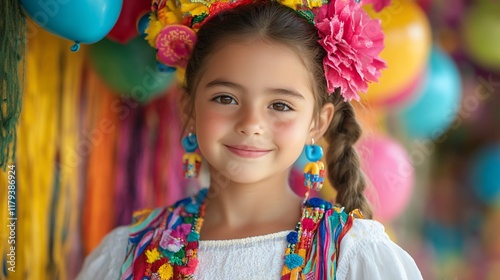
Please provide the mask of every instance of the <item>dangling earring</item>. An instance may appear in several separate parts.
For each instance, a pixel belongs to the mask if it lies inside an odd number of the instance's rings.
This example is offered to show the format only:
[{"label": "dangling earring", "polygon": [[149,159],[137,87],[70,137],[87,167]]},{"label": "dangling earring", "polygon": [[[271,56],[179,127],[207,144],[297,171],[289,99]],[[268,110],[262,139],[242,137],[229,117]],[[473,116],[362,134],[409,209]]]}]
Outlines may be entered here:
[{"label": "dangling earring", "polygon": [[307,189],[308,189],[305,196],[304,201],[306,201],[309,195],[311,189],[318,191],[323,187],[324,180],[326,173],[325,168],[323,162],[319,161],[323,155],[323,150],[321,146],[314,144],[314,138],[312,138],[312,144],[305,147],[305,154],[307,158],[310,162],[305,165],[304,170],[304,175],[305,179],[304,184]]},{"label": "dangling earring", "polygon": [[195,152],[198,147],[198,144],[196,135],[190,132],[188,136],[184,137],[182,141],[182,145],[185,151],[182,159],[183,163],[183,169],[184,177],[188,179],[191,178],[197,178],[201,167],[201,156]]}]

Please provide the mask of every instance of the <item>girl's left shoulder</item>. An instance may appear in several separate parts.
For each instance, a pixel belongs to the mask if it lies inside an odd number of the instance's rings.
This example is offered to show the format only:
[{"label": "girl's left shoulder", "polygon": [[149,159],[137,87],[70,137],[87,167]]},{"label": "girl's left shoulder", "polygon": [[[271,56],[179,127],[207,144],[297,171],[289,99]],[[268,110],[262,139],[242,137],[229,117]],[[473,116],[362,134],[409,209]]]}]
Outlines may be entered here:
[{"label": "girl's left shoulder", "polygon": [[413,258],[404,250],[390,239],[385,230],[384,226],[379,221],[364,219],[354,219],[352,227],[345,235],[340,244],[337,273],[336,280],[353,279],[406,279],[410,280],[423,278]]}]

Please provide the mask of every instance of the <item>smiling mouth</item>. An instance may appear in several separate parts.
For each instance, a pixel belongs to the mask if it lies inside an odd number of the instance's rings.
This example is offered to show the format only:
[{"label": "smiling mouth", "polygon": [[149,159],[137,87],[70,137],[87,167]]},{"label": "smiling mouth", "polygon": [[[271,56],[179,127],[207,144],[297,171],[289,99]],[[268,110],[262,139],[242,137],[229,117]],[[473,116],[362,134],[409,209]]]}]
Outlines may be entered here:
[{"label": "smiling mouth", "polygon": [[248,158],[255,158],[263,156],[271,152],[272,150],[253,147],[247,146],[231,146],[225,145],[228,149],[230,151],[238,156]]}]

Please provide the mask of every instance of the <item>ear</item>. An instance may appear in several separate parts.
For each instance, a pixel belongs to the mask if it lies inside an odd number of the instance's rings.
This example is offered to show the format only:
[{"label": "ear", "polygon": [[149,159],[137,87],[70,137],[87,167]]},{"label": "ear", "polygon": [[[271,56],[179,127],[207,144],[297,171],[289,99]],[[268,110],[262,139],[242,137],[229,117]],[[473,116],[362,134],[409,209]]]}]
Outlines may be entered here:
[{"label": "ear", "polygon": [[328,128],[332,120],[334,113],[334,106],[331,102],[327,102],[321,109],[319,113],[313,121],[311,125],[310,133],[309,134],[309,139],[314,138],[315,142],[319,141],[320,138],[324,135]]}]

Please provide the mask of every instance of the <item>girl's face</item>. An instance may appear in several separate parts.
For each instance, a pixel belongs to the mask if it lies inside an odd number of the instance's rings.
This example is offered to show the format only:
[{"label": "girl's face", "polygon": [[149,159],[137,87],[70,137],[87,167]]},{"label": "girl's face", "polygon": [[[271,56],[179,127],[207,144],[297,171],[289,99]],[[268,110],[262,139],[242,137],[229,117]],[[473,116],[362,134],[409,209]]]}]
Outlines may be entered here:
[{"label": "girl's face", "polygon": [[258,39],[226,44],[213,54],[208,61],[195,93],[195,126],[201,152],[212,167],[233,182],[247,184],[262,181],[280,172],[287,171],[299,156],[305,144],[311,140],[313,124],[312,120],[315,102],[310,75],[298,55],[291,49],[281,44],[271,43]]}]

